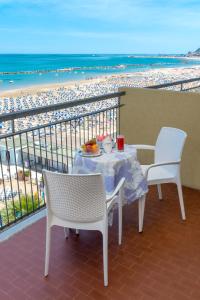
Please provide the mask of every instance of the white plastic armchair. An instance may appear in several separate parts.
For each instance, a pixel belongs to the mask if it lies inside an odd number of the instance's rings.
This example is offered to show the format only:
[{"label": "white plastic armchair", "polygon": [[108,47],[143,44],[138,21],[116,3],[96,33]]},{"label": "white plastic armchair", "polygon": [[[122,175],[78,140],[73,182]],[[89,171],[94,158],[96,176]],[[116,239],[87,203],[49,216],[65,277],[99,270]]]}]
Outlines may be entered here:
[{"label": "white plastic armchair", "polygon": [[[186,220],[182,189],[180,173],[180,166],[182,153],[185,142],[187,135],[184,131],[176,128],[167,127],[163,127],[160,131],[155,146],[149,145],[134,145],[138,150],[142,149],[147,150],[154,150],[154,164],[148,165],[142,165],[143,174],[147,179],[148,185],[152,185],[157,184],[159,199],[162,199],[162,195],[161,186],[162,183],[175,183],[177,186],[180,206],[182,219]],[[139,200],[139,231],[141,232],[143,229],[143,224],[145,204],[145,199],[144,197]]]},{"label": "white plastic armchair", "polygon": [[120,181],[112,195],[106,197],[106,194],[104,186],[103,179],[101,174],[75,175],[64,174],[43,170],[45,188],[45,192],[47,207],[46,239],[45,270],[44,275],[47,276],[49,268],[50,248],[51,227],[55,225],[61,226],[65,228],[65,235],[68,236],[68,228],[91,230],[97,230],[101,232],[103,237],[103,259],[104,281],[104,285],[108,286],[108,214],[111,208],[116,202],[118,203],[119,219],[119,239],[118,241],[121,245],[122,235],[122,188],[125,180],[123,177]]},{"label": "white plastic armchair", "polygon": [[146,145],[140,144],[142,145],[134,145],[137,150],[155,150],[155,146],[151,145]]},{"label": "white plastic armchair", "polygon": [[144,168],[144,166],[143,165],[144,172],[145,177],[148,179],[148,174],[151,169],[157,167],[167,166],[178,165],[182,162],[180,161],[168,161],[170,162],[165,162],[152,164],[147,166],[145,166],[147,168]]}]

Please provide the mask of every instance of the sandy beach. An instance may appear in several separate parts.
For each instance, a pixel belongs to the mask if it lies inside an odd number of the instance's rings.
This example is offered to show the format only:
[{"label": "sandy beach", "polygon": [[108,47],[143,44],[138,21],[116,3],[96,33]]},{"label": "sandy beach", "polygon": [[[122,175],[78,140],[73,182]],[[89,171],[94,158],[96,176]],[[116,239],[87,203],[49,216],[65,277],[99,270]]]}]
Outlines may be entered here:
[{"label": "sandy beach", "polygon": [[[123,87],[126,83],[126,79],[129,84],[132,83],[133,86],[140,87],[156,84],[184,79],[188,79],[198,77],[200,76],[200,65],[192,67],[184,68],[186,67],[172,68],[164,68],[149,70],[141,72],[127,73],[116,74],[112,75],[100,76],[96,78],[84,80],[68,81],[61,83],[54,84],[36,85],[28,87],[3,91],[0,91],[0,98],[9,97],[16,97],[25,95],[30,94],[34,95],[38,93],[45,92],[51,90],[55,90],[61,87],[72,89],[78,85],[80,86],[84,85],[93,84],[99,84],[104,83],[117,82],[123,84]],[[193,58],[188,57],[189,60]]]},{"label": "sandy beach", "polygon": [[93,83],[93,84],[105,81],[108,78],[106,77],[100,77],[98,78],[91,79],[85,80],[68,81],[61,83],[48,84],[36,85],[32,86],[18,89],[14,89],[10,90],[0,91],[0,97],[14,97],[23,96],[29,94],[35,95],[35,94],[43,92],[48,92],[46,91],[57,89],[61,87],[70,88],[72,88],[78,85],[88,84],[89,83]]}]

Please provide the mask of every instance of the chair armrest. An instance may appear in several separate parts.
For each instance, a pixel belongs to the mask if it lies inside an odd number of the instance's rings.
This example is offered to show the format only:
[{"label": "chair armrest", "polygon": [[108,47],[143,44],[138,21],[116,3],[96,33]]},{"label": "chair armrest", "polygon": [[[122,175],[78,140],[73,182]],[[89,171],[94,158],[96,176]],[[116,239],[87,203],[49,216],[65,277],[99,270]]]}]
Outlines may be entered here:
[{"label": "chair armrest", "polygon": [[117,186],[111,195],[108,195],[106,198],[106,203],[110,201],[115,197],[116,197],[116,196],[120,190],[123,186],[125,181],[125,180],[124,176],[119,182]]},{"label": "chair armrest", "polygon": [[153,145],[144,145],[140,144],[142,145],[139,144],[137,145],[132,145],[138,150],[155,150],[155,146]]},{"label": "chair armrest", "polygon": [[172,165],[178,165],[182,162],[180,160],[178,161],[170,161],[158,163],[153,164],[149,165],[145,172],[145,174],[144,174],[147,179],[148,174],[150,169],[161,166]]}]

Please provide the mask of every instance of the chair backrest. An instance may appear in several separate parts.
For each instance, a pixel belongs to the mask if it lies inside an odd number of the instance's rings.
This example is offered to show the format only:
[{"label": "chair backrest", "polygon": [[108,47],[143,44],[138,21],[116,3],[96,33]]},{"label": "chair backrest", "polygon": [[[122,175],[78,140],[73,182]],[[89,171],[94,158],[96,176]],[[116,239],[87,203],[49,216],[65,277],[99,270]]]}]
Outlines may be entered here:
[{"label": "chair backrest", "polygon": [[74,222],[92,222],[97,221],[103,219],[105,213],[106,205],[106,195],[104,187],[102,175],[101,174],[79,175],[73,175],[65,174],[44,170],[43,173],[44,177],[47,207],[50,212],[51,213],[62,220]]},{"label": "chair backrest", "polygon": [[162,127],[158,136],[155,147],[155,163],[157,163],[167,161],[174,161],[181,160],[182,153],[185,142],[187,135],[185,132],[179,129],[170,127]]}]

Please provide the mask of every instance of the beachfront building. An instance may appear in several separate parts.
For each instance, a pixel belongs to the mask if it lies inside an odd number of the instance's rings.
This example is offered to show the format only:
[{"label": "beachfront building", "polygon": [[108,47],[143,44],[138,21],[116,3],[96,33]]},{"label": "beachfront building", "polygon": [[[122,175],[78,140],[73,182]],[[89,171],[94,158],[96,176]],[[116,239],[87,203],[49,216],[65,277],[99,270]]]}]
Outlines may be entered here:
[{"label": "beachfront building", "polygon": [[[7,140],[7,146],[5,142],[6,141],[1,140],[0,143],[0,149],[1,163],[5,165],[6,165],[9,163],[10,165],[14,165],[16,164],[20,166],[22,164],[21,147],[19,147],[19,140],[17,144],[13,146],[13,141],[11,140]],[[22,150],[23,148],[25,146],[22,146]]]},{"label": "beachfront building", "polygon": [[57,145],[57,148],[55,144],[51,146],[47,144],[48,145],[40,145],[39,143],[35,143],[34,145],[29,144],[29,146],[24,147],[22,153],[23,153],[24,161],[27,162],[27,167],[34,169],[35,168],[40,169],[42,171],[43,168],[60,171],[63,170],[67,171],[67,165],[65,160],[63,159],[71,156],[66,155],[66,151],[62,153],[61,154],[61,150]]}]

